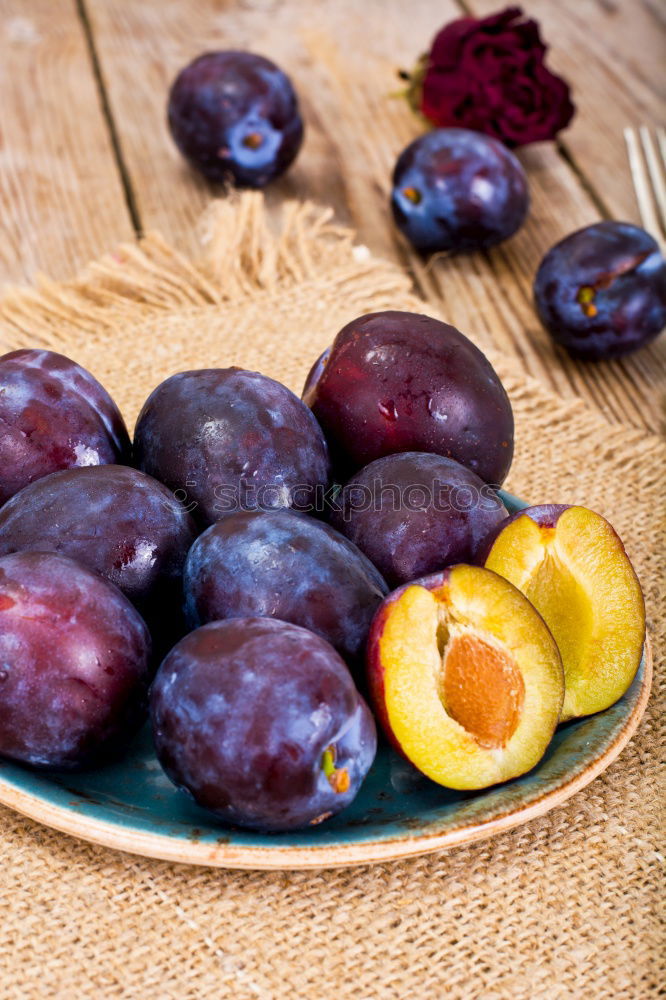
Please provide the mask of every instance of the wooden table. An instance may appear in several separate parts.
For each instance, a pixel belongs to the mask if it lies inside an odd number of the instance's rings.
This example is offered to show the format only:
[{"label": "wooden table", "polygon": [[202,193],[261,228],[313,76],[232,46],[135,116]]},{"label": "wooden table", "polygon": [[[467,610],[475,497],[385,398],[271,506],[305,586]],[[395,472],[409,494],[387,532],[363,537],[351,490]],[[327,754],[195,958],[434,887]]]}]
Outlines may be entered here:
[{"label": "wooden table", "polygon": [[250,48],[271,57],[291,74],[301,97],[308,134],[297,164],[267,193],[272,205],[286,198],[311,198],[333,205],[339,219],[352,223],[365,245],[411,269],[418,291],[483,348],[492,345],[518,358],[523,368],[565,396],[581,396],[612,419],[658,432],[663,424],[663,392],[666,381],[666,336],[633,356],[611,363],[575,363],[553,346],[536,319],[531,302],[531,281],[542,254],[561,236],[602,216],[638,221],[622,137],[623,126],[658,122],[663,116],[664,13],[657,0],[525,0],[524,9],[541,21],[553,68],[569,78],[578,107],[577,117],[558,145],[540,144],[521,154],[529,176],[533,203],[528,221],[516,237],[492,252],[425,263],[406,249],[395,233],[387,206],[391,171],[397,154],[422,128],[403,102],[393,97],[398,67],[410,67],[441,24],[464,11],[483,15],[502,6],[497,0],[319,0],[0,0],[0,198],[3,238],[0,244],[0,283],[31,280],[37,271],[66,278],[93,256],[154,227],[180,247],[196,253],[195,223],[213,191],[183,164],[166,130],[165,105],[168,85],[180,67],[202,51],[217,48]]}]

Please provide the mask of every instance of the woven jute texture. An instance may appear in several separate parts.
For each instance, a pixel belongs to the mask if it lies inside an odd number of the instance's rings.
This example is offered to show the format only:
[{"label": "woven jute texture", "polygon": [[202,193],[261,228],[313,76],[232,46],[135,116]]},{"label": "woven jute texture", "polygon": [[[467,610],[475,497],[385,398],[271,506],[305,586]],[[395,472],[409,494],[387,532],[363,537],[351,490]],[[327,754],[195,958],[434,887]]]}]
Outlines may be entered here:
[{"label": "woven jute texture", "polygon": [[[510,394],[516,415],[516,458],[507,487],[532,502],[565,501],[586,504],[607,515],[622,536],[645,589],[657,677],[648,711],[635,738],[605,773],[561,807],[530,824],[466,848],[378,866],[304,873],[246,873],[181,866],[134,857],[76,841],[1,808],[2,833],[0,954],[1,998],[82,998],[278,1000],[394,1000],[521,1000],[571,998],[578,1000],[637,1000],[662,996],[666,981],[660,904],[664,818],[659,762],[664,750],[663,697],[665,510],[666,447],[659,439],[608,422],[579,402],[563,402],[498,358],[492,358]],[[65,286],[42,281],[34,291],[12,293],[0,305],[0,348],[43,345],[65,352],[93,371],[116,397],[131,424],[147,393],[165,376],[186,368],[239,364],[276,377],[298,392],[310,364],[342,325],[362,312],[387,308],[429,310],[411,295],[407,278],[391,265],[376,260],[313,206],[289,204],[271,228],[258,194],[214,205],[203,227],[206,260],[193,265],[154,235],[90,266],[83,278]]]}]

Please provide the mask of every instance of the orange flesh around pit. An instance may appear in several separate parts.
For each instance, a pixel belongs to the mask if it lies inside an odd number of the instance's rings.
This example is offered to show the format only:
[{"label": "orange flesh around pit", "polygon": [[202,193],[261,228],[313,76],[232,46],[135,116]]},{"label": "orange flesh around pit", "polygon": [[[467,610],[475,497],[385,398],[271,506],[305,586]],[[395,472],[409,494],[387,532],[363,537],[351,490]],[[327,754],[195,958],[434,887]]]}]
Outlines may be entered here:
[{"label": "orange flesh around pit", "polygon": [[540,760],[557,724],[564,690],[561,660],[554,641],[542,619],[519,591],[504,579],[479,567],[459,565],[448,570],[441,584],[431,590],[414,583],[388,602],[380,630],[371,642],[371,661],[381,667],[382,685],[379,693],[388,731],[396,744],[415,766],[438,784],[457,789],[480,789],[523,774]]},{"label": "orange flesh around pit", "polygon": [[517,728],[523,706],[525,691],[523,678],[514,661],[507,653],[471,633],[467,632],[452,637],[444,652],[441,692],[445,709],[449,715],[471,735],[480,746],[490,749],[504,748]]}]

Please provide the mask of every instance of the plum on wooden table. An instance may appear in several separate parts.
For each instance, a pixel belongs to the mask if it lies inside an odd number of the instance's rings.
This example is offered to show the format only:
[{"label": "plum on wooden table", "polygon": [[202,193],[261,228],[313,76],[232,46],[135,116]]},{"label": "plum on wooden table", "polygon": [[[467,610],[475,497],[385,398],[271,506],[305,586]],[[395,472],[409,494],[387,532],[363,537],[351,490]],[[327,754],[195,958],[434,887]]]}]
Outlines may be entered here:
[{"label": "plum on wooden table", "polygon": [[171,87],[168,104],[168,121],[173,139],[184,157],[209,180],[219,182],[229,181],[238,186],[257,188],[263,187],[286,170],[296,157],[303,139],[303,124],[299,111],[297,97],[289,77],[270,60],[250,52],[229,50],[204,53],[182,69]]},{"label": "plum on wooden table", "polygon": [[478,250],[500,243],[515,233],[523,223],[530,203],[526,175],[518,159],[498,140],[471,130],[456,128],[433,129],[410,143],[397,159],[393,175],[392,210],[397,226],[417,250],[424,252]]},{"label": "plum on wooden table", "polygon": [[578,230],[555,245],[541,261],[534,283],[534,300],[540,319],[555,341],[564,346],[574,357],[590,360],[613,358],[636,350],[654,339],[666,327],[666,263],[655,240],[641,227],[609,219]]}]

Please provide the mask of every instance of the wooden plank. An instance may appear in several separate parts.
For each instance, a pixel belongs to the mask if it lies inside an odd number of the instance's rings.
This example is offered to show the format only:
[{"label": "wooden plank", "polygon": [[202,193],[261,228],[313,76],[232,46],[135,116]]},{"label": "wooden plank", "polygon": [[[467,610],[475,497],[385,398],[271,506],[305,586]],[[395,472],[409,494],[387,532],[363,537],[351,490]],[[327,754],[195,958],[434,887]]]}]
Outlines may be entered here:
[{"label": "wooden plank", "polygon": [[351,222],[370,249],[411,267],[418,289],[455,324],[485,348],[493,346],[517,357],[524,369],[564,395],[580,395],[614,419],[654,428],[660,423],[657,381],[666,368],[664,351],[614,364],[592,366],[574,363],[554,347],[537,322],[531,302],[531,281],[541,256],[557,238],[598,218],[597,208],[577,176],[552,146],[544,145],[524,153],[533,195],[529,221],[518,236],[494,252],[424,262],[408,250],[397,236],[388,208],[391,169],[399,150],[422,129],[404,103],[389,96],[397,85],[396,68],[411,65],[443,22],[460,14],[452,0],[434,5],[428,0],[370,0],[360,8],[353,0],[338,0],[317,4],[317,18],[306,0],[243,6],[206,0],[187,6],[175,1],[129,4],[122,0],[85,0],[141,219],[186,249],[196,249],[195,223],[213,191],[183,164],[170,139],[164,119],[167,86],[179,68],[203,49],[245,47],[272,57],[292,75],[302,100],[308,129],[305,147],[290,173],[267,192],[271,204],[288,197],[312,198],[333,205],[340,219]]},{"label": "wooden plank", "polygon": [[0,125],[0,202],[3,237],[0,243],[0,284],[31,279],[39,269],[55,277],[70,276],[91,258],[133,234],[118,172],[101,108],[84,35],[73,0],[30,0],[29,5],[18,0],[0,0],[0,91],[2,95],[2,119]]}]

